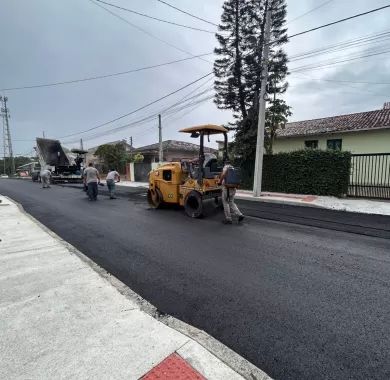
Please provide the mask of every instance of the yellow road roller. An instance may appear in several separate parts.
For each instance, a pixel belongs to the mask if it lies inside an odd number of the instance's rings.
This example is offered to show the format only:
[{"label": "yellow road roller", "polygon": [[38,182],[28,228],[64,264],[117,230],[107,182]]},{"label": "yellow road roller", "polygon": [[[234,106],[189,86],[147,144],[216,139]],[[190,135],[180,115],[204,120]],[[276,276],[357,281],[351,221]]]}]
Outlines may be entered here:
[{"label": "yellow road roller", "polygon": [[199,155],[197,159],[191,160],[180,160],[180,162],[173,162],[164,164],[149,173],[149,187],[147,196],[149,204],[153,208],[158,208],[164,204],[178,205],[183,206],[187,215],[193,218],[198,218],[202,216],[203,212],[203,202],[207,200],[214,200],[217,205],[222,194],[222,189],[219,183],[222,167],[218,167],[218,163],[216,157],[206,157],[204,151],[204,142],[210,135],[221,134],[224,136],[224,142],[223,161],[227,160],[227,136],[228,130],[222,126],[209,124],[182,129],[180,132],[189,133],[194,138],[199,138],[200,142]]}]

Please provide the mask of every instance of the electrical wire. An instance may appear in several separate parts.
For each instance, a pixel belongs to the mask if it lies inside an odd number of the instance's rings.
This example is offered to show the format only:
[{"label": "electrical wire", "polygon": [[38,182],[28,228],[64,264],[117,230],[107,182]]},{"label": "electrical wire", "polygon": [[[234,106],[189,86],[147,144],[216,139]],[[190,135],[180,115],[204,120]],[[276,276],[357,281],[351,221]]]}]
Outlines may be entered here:
[{"label": "electrical wire", "polygon": [[336,66],[336,65],[349,62],[352,61],[361,59],[380,55],[390,53],[390,50],[385,50],[387,51],[374,52],[360,56],[355,57],[341,60],[335,60],[331,62],[328,61],[328,63],[322,62],[324,63],[319,62],[318,64],[296,67],[290,70],[291,73],[303,71],[307,71],[319,69]]},{"label": "electrical wire", "polygon": [[[150,37],[155,39],[177,50],[187,54],[191,56],[195,55],[190,52],[185,50],[157,36],[150,32],[131,22],[125,18],[96,2],[92,0],[89,0],[91,3],[99,7],[118,19],[119,19],[127,24],[132,27],[142,32]],[[198,58],[204,62],[213,63],[203,58]]]},{"label": "electrical wire", "polygon": [[[383,97],[387,97],[387,94],[383,94],[372,91],[366,88],[362,89],[358,87],[350,85],[354,82],[344,81],[333,81],[340,85],[349,87],[355,90],[357,90],[366,93],[364,94],[368,93],[372,94],[371,96]],[[301,73],[305,78],[299,78],[302,79],[307,79],[313,81],[317,79],[315,78],[313,78],[305,74]]]},{"label": "electrical wire", "polygon": [[[12,91],[26,89],[30,89],[70,84],[118,76],[165,66],[189,60],[202,57],[213,54],[212,52],[203,54],[193,55],[190,52],[191,57],[158,64],[125,71],[78,79],[34,85],[5,88],[0,89],[0,91]],[[332,45],[322,49],[317,49],[293,56],[290,57],[290,62],[300,60],[327,53],[343,50],[347,47],[357,47],[374,42],[380,42],[371,40],[380,39],[382,37],[386,36],[386,39],[390,38],[389,32],[383,32],[383,33],[371,35],[371,39],[369,37],[350,40],[340,44]],[[91,0],[90,1],[106,10],[107,9],[103,7]]]},{"label": "electrical wire", "polygon": [[[178,8],[167,2],[162,0],[156,0],[159,2],[180,12],[190,16],[194,18],[209,24],[218,27],[218,24],[212,22],[200,17],[186,11],[182,9]],[[332,1],[334,0],[330,0],[328,1]]]},{"label": "electrical wire", "polygon": [[[196,109],[203,105],[206,102],[202,102],[194,106],[184,113],[173,118],[171,116],[173,115],[171,115],[164,119],[165,123],[168,120],[172,123],[177,121],[184,117],[188,116],[191,113]],[[149,134],[145,132],[149,132],[156,129],[156,127],[154,126],[152,127],[147,129],[138,134],[135,135],[138,136],[145,136]],[[165,130],[169,129],[169,125],[168,127],[165,127],[164,130]]]},{"label": "electrical wire", "polygon": [[[334,25],[353,19],[382,10],[388,8],[390,8],[390,4],[388,5],[377,8],[358,14],[329,23],[316,27],[288,36],[286,37],[289,39],[305,34],[321,29],[327,27]],[[273,43],[276,41],[272,42]]]},{"label": "electrical wire", "polygon": [[135,14],[144,17],[157,21],[184,28],[190,29],[191,30],[203,32],[213,34],[216,32],[212,31],[203,29],[189,26],[187,25],[180,24],[167,20],[162,19],[152,16],[127,8],[126,8],[110,3],[100,0],[94,0],[96,1],[115,8]]},{"label": "electrical wire", "polygon": [[[300,19],[309,14],[321,8],[335,0],[328,0],[318,6],[315,7],[306,12],[301,15],[294,18],[285,24],[288,25],[294,22],[299,19]],[[159,1],[161,0],[157,0]]]},{"label": "electrical wire", "polygon": [[58,82],[54,82],[50,83],[27,86],[13,87],[0,89],[0,91],[10,91],[26,89],[30,89],[46,87],[50,87],[68,84],[72,84],[76,83],[89,81],[101,79],[118,76],[124,75],[137,72],[148,70],[155,68],[166,66],[177,63],[186,61],[205,56],[213,54],[211,51],[210,53],[206,53],[194,56],[176,60],[154,65],[139,68],[125,71],[107,74],[96,76]]},{"label": "electrical wire", "polygon": [[[157,109],[150,114],[127,124],[123,126],[116,128],[123,129],[129,127],[135,126],[142,125],[151,121],[151,120],[155,120],[158,114],[167,114],[167,112],[177,106],[182,104],[187,101],[192,100],[196,98],[205,93],[205,91],[209,91],[212,87],[195,95],[191,96],[193,94],[198,90],[209,83],[213,78],[209,78],[209,79],[185,95],[176,102],[169,106],[161,109],[161,108]],[[99,132],[94,134],[93,137],[94,138],[108,134],[112,133],[113,129],[105,131]],[[77,142],[79,139],[70,141],[71,142]],[[66,142],[69,143],[69,141]]]},{"label": "electrical wire", "polygon": [[160,101],[169,97],[196,83],[209,76],[213,74],[213,72],[209,72],[211,73],[206,74],[195,80],[163,96],[155,100],[140,107],[125,114],[108,121],[96,126],[85,130],[70,134],[61,137],[59,138],[64,138],[82,134],[102,127],[129,116],[154,104],[160,102]]},{"label": "electrical wire", "polygon": [[[309,78],[310,80],[321,81],[329,82],[342,83],[361,84],[365,84],[382,85],[390,85],[390,82],[379,82],[365,81],[361,81],[341,80],[335,80],[329,79],[315,78],[309,77],[305,75],[306,78]],[[295,77],[296,74],[291,74]],[[301,78],[297,77],[300,79],[304,79],[305,78]],[[305,74],[300,73],[299,74],[303,75]]]},{"label": "electrical wire", "polygon": [[[187,107],[191,106],[195,103],[199,101],[199,99],[195,101],[195,99],[203,94],[203,92],[199,94],[186,100],[187,104],[183,106],[182,103],[184,102],[179,102],[172,105],[167,108],[153,112],[150,114],[137,120],[131,122],[121,126],[95,133],[92,135],[83,138],[84,140],[88,140],[118,132],[125,129],[134,128],[150,122],[155,121],[158,114],[167,115],[174,114]],[[180,108],[173,109],[176,105],[181,105]],[[71,142],[78,142],[78,138],[70,141]],[[204,97],[201,101],[209,100]],[[188,100],[192,100],[189,103]],[[69,140],[66,142],[69,143]]]},{"label": "electrical wire", "polygon": [[[117,133],[123,130],[127,130],[131,128],[135,128],[151,122],[155,123],[157,114],[153,114],[148,116],[143,119],[139,120],[105,131],[88,136],[82,139],[85,141],[89,141],[101,137],[108,135],[113,135],[111,134]],[[199,99],[195,102],[191,102],[186,105],[181,107],[176,110],[172,110],[163,116],[168,116],[176,114],[181,111],[187,108],[192,107],[195,105],[203,103],[211,99],[214,96],[210,96]],[[78,138],[70,141],[69,140],[64,142],[66,144],[74,143],[78,142]]]},{"label": "electrical wire", "polygon": [[[151,121],[155,121],[158,114],[164,115],[165,116],[177,113],[183,109],[193,105],[199,102],[199,97],[206,94],[214,89],[212,85],[211,87],[196,94],[197,95],[190,96],[196,89],[192,91],[186,95],[178,101],[167,107],[160,109],[154,111],[146,116],[121,126],[95,133],[92,135],[82,138],[85,140],[89,140],[106,135],[110,135],[114,133],[118,132],[122,130],[140,126]],[[214,95],[202,98],[200,101],[204,101],[208,100],[214,96]],[[71,141],[67,140],[66,143],[78,142],[78,138]],[[208,81],[198,87],[199,89],[207,83]]]},{"label": "electrical wire", "polygon": [[315,56],[342,51],[348,49],[360,47],[368,45],[376,44],[381,43],[387,41],[390,37],[390,31],[386,31],[381,33],[344,41],[336,44],[324,46],[323,48],[315,49],[300,53],[289,57],[290,62],[311,58]]}]

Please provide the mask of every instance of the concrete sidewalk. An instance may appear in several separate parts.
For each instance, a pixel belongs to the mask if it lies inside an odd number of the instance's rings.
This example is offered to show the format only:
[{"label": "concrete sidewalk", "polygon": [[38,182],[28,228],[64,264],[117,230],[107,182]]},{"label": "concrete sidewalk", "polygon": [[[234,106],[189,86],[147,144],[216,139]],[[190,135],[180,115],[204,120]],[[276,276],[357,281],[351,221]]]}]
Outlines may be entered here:
[{"label": "concrete sidewalk", "polygon": [[0,379],[171,379],[237,379],[264,380],[269,378],[266,374],[205,333],[168,316],[159,316],[155,308],[92,262],[81,253],[47,229],[7,198],[0,196],[0,240]]},{"label": "concrete sidewalk", "polygon": [[339,198],[331,196],[323,196],[305,195],[280,193],[262,192],[261,197],[254,197],[251,191],[241,190],[237,192],[236,198],[238,199],[259,202],[266,202],[284,204],[299,206],[314,207],[332,210],[353,212],[358,213],[382,215],[390,215],[390,201],[380,200],[375,200],[355,198]]}]

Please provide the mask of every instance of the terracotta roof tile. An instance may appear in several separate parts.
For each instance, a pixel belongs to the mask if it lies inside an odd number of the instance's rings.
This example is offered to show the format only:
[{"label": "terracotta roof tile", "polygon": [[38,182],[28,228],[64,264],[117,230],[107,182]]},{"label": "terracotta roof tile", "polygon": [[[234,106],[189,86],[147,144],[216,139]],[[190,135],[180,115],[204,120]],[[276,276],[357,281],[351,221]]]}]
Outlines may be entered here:
[{"label": "terracotta roof tile", "polygon": [[[199,145],[182,141],[172,140],[167,140],[162,143],[164,152],[167,150],[172,151],[176,151],[199,152]],[[158,152],[159,148],[159,144],[155,143],[150,145],[139,147],[134,150],[137,152]],[[204,149],[206,153],[212,153],[217,152],[217,150],[209,147],[205,147]]]},{"label": "terracotta roof tile", "polygon": [[277,133],[278,137],[287,137],[310,136],[325,134],[350,132],[362,130],[383,129],[390,129],[390,109],[382,109],[373,111],[350,114],[324,118],[318,119],[287,123],[285,129],[279,129]]}]

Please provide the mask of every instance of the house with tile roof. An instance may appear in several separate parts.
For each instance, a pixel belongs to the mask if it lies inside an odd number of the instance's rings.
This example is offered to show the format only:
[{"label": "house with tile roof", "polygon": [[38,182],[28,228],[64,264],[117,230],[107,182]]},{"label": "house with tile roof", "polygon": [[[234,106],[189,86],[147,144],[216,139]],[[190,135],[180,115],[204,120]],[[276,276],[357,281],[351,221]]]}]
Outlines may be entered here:
[{"label": "house with tile roof", "polygon": [[273,153],[293,151],[306,148],[319,149],[339,149],[352,152],[353,154],[372,153],[390,153],[390,102],[384,104],[383,108],[378,110],[342,115],[310,120],[287,123],[285,127],[278,130],[276,139],[273,146]]},{"label": "house with tile roof", "polygon": [[[187,142],[174,140],[167,140],[162,142],[163,148],[163,161],[168,162],[176,161],[180,161],[180,159],[192,159],[198,157],[200,147],[199,145]],[[134,153],[141,153],[144,157],[144,163],[153,163],[159,161],[159,143],[149,145],[135,148]],[[206,147],[205,146],[204,150],[206,154],[217,154],[217,149]]]}]

